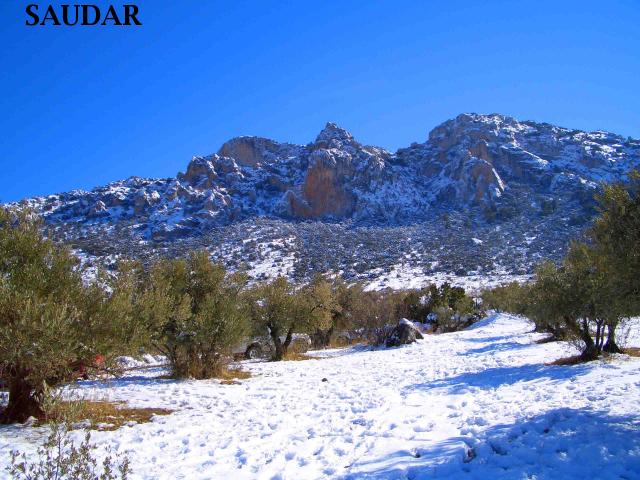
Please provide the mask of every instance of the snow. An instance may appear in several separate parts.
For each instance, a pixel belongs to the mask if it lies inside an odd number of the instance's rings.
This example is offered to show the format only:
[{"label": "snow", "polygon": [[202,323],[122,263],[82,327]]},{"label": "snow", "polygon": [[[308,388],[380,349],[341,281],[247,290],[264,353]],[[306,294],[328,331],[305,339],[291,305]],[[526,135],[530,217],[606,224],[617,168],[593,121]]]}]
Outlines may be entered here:
[{"label": "snow", "polygon": [[[113,432],[93,432],[92,440],[115,451],[129,451],[136,479],[409,479],[640,478],[640,359],[619,355],[604,361],[572,366],[550,366],[546,363],[575,352],[571,346],[563,343],[534,343],[543,335],[531,333],[531,325],[521,317],[497,313],[463,332],[429,336],[413,345],[399,348],[373,350],[360,346],[312,353],[317,358],[306,361],[270,363],[244,362],[243,367],[251,371],[253,377],[228,386],[216,381],[175,381],[156,377],[160,372],[134,374],[109,383],[81,382],[77,394],[103,396],[135,406],[174,408],[172,415],[155,417],[151,423],[123,427]],[[15,426],[0,428],[0,452],[16,448],[32,452],[45,434],[43,429]],[[8,455],[1,455],[0,468],[8,462]]]},{"label": "snow", "polygon": [[249,267],[247,270],[249,277],[255,279],[275,278],[279,276],[290,276],[293,272],[295,261],[295,254],[293,248],[295,241],[295,237],[289,237],[265,242],[260,242],[256,244],[255,250],[258,254],[259,260],[247,262]]},{"label": "snow", "polygon": [[415,289],[420,289],[432,284],[439,286],[446,282],[453,286],[462,287],[470,294],[477,294],[485,288],[489,288],[514,282],[525,283],[531,281],[532,275],[520,275],[497,271],[492,273],[460,275],[444,272],[425,272],[423,268],[404,264],[396,264],[386,273],[379,269],[372,270],[368,272],[374,279],[366,284],[365,290],[383,290],[389,288],[394,290]]}]

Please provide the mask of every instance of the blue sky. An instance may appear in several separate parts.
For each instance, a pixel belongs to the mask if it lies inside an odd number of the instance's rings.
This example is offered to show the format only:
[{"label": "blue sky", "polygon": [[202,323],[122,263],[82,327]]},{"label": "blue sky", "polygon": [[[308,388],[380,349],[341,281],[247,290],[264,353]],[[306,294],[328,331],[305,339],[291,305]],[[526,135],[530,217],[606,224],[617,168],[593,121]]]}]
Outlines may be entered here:
[{"label": "blue sky", "polygon": [[0,200],[5,201],[80,188],[86,189],[128,176],[169,177],[184,169],[192,155],[214,153],[225,140],[238,135],[255,135],[299,143],[311,142],[327,121],[336,121],[363,142],[393,149],[426,139],[429,129],[462,112],[498,113],[588,130],[602,129],[640,138],[640,1],[580,2],[448,1],[354,1],[284,2],[255,1],[139,0],[141,27],[25,27],[25,5],[36,1],[0,0],[0,51],[2,95],[0,101]]}]

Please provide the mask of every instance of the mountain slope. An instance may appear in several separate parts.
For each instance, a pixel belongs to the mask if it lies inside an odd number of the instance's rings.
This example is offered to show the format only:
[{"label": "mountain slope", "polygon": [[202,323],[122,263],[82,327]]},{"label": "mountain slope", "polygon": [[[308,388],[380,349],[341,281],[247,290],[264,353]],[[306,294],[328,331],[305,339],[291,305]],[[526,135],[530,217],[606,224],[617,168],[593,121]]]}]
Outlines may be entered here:
[{"label": "mountain slope", "polygon": [[144,258],[156,255],[179,255],[192,248],[205,248],[234,268],[247,262],[255,275],[282,273],[304,278],[312,271],[341,270],[348,277],[374,276],[406,261],[426,271],[489,272],[505,271],[526,273],[538,258],[560,256],[569,238],[579,234],[594,214],[593,195],[601,182],[622,179],[629,170],[640,166],[640,141],[605,132],[585,132],[498,115],[463,114],[432,129],[425,143],[415,143],[392,154],[382,148],[362,145],[341,127],[329,122],[312,143],[297,145],[256,137],[237,137],[225,143],[216,154],[192,159],[185,172],[168,179],[131,178],[94,189],[33,198],[22,202],[42,214],[57,236],[73,243],[84,253],[101,258],[126,255]]}]

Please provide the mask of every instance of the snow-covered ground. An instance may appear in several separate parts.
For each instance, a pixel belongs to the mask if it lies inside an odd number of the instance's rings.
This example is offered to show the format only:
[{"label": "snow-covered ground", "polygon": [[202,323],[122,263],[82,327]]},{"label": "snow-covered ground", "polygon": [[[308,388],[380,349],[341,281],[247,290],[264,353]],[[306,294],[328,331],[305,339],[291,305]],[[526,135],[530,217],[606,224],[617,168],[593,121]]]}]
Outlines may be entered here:
[{"label": "snow-covered ground", "polygon": [[[173,381],[156,378],[153,370],[103,385],[86,381],[79,387],[82,394],[127,401],[130,405],[173,408],[176,413],[155,418],[151,423],[124,427],[114,432],[95,432],[92,439],[117,451],[130,451],[135,478],[156,479],[418,479],[447,478],[490,479],[640,478],[640,359],[621,355],[613,359],[574,366],[549,366],[544,364],[574,352],[570,346],[556,343],[534,344],[539,337],[524,319],[508,315],[493,315],[464,332],[429,336],[412,346],[374,351],[361,347],[317,352],[315,360],[274,363],[245,363],[254,376],[235,385],[223,385],[216,381]],[[32,451],[43,436],[44,430],[16,426],[0,428],[1,463],[6,466],[11,448]]]},{"label": "snow-covered ground", "polygon": [[425,273],[421,267],[414,267],[407,264],[396,264],[386,274],[380,269],[370,271],[377,277],[366,285],[365,290],[379,290],[390,289],[395,290],[420,289],[432,284],[441,285],[446,282],[453,286],[462,287],[468,293],[473,295],[478,294],[485,288],[491,288],[513,282],[524,283],[531,281],[534,275],[520,275],[505,273],[492,273],[457,275],[453,273],[440,272],[432,273]]}]

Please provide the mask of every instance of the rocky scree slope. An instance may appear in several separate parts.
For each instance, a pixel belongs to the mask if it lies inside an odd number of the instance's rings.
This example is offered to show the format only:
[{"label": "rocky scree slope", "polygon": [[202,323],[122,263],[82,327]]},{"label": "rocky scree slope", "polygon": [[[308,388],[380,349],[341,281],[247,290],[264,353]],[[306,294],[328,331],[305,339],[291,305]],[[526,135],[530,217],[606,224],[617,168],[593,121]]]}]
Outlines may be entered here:
[{"label": "rocky scree slope", "polygon": [[71,242],[85,257],[107,262],[123,255],[145,260],[160,255],[180,255],[192,248],[205,248],[234,269],[246,263],[255,278],[283,274],[302,279],[314,271],[340,271],[348,278],[372,277],[407,263],[425,273],[443,271],[459,274],[497,272],[527,273],[541,257],[559,258],[569,239],[581,233],[595,214],[593,196],[603,181],[622,180],[630,169],[640,167],[640,141],[601,131],[590,133],[498,115],[463,114],[432,129],[425,143],[415,143],[394,153],[378,147],[361,145],[349,132],[329,122],[313,142],[306,145],[280,143],[266,138],[243,136],[227,141],[215,155],[193,157],[184,172],[167,179],[128,178],[87,192],[80,190],[20,201],[42,215],[55,237]]}]

